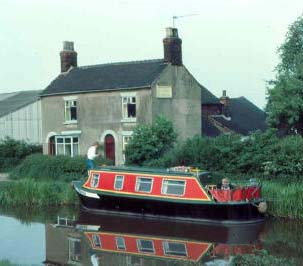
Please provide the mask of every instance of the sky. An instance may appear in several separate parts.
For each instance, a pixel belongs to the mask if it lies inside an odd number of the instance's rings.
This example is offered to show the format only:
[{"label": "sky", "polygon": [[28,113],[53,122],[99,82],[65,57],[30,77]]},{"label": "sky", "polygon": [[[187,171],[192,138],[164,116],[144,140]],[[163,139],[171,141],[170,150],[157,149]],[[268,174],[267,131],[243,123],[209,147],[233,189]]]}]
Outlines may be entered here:
[{"label": "sky", "polygon": [[30,90],[43,90],[60,72],[60,62],[59,53],[62,49],[63,41],[73,41],[78,55],[78,66],[118,62],[163,58],[163,45],[162,41],[165,36],[165,28],[173,26],[173,16],[185,16],[174,20],[182,42],[183,63],[198,81],[219,98],[225,89],[230,98],[243,96],[261,108],[265,108],[267,82],[275,77],[274,69],[279,62],[277,49],[283,42],[289,25],[303,14],[303,0],[136,0],[0,0],[0,93]]}]

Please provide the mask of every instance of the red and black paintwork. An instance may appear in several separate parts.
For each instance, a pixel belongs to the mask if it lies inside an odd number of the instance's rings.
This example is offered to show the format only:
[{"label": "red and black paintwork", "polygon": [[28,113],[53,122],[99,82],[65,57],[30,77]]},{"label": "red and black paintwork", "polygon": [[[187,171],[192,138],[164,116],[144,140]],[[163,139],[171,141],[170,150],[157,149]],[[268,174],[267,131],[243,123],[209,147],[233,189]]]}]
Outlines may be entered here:
[{"label": "red and black paintwork", "polygon": [[[152,257],[159,259],[172,260],[200,261],[206,254],[212,258],[222,255],[226,256],[247,253],[251,253],[260,246],[259,237],[263,229],[263,224],[234,225],[230,226],[206,225],[196,223],[182,222],[175,222],[129,218],[125,216],[119,218],[115,215],[93,214],[82,211],[80,211],[75,227],[84,232],[84,234],[93,252],[110,252],[110,254],[122,254],[135,256]],[[183,248],[184,254],[172,254],[166,252],[165,247],[166,243],[176,244]],[[153,248],[149,252],[145,252],[140,249],[138,242],[143,240],[151,243]],[[117,238],[123,239],[124,243],[124,248],[118,248],[117,243]]]},{"label": "red and black paintwork", "polygon": [[[227,193],[219,190],[206,190],[197,176],[193,174],[175,173],[142,169],[118,168],[100,168],[102,169],[90,171],[88,179],[84,182],[78,181],[74,182],[74,186],[80,198],[83,208],[92,212],[104,212],[125,214],[131,216],[141,216],[160,219],[159,218],[174,220],[182,220],[203,222],[232,223],[244,223],[261,222],[264,218],[264,214],[259,212],[258,208],[258,204],[264,201],[260,196],[260,188],[256,187],[257,192],[255,197],[248,195],[252,188],[230,191],[229,197],[226,197]],[[163,180],[183,180],[185,184],[184,194],[180,195],[163,194]],[[149,192],[136,191],[136,184],[138,177],[148,178],[152,179],[152,186]],[[123,176],[123,187],[119,190],[114,188],[116,176]],[[97,182],[93,182],[93,176],[97,177]],[[243,193],[244,196],[239,197],[239,192]]]}]

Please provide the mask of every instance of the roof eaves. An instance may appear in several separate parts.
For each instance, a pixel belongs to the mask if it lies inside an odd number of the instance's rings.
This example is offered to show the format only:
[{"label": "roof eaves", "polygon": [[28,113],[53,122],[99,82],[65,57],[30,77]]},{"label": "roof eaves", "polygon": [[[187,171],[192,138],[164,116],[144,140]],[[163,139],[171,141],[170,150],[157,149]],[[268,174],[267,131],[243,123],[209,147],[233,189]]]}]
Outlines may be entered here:
[{"label": "roof eaves", "polygon": [[119,88],[107,89],[93,90],[77,91],[63,92],[57,93],[45,94],[41,94],[40,97],[52,96],[59,95],[76,94],[92,93],[97,92],[107,92],[111,91],[128,90],[143,89],[147,89],[151,88],[151,84],[148,84],[144,86],[129,87]]}]

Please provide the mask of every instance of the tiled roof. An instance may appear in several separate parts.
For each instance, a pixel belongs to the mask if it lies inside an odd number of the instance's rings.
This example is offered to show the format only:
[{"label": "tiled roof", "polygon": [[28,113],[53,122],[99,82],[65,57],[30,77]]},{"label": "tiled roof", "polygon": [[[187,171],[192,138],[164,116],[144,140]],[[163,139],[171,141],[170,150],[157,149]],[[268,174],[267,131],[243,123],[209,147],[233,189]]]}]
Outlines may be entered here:
[{"label": "tiled roof", "polygon": [[202,85],[200,83],[201,91],[201,100],[202,104],[218,104],[220,103],[219,99],[208,90]]},{"label": "tiled roof", "polygon": [[69,71],[67,73],[61,74],[54,80],[50,84],[42,93],[41,96],[57,94],[63,94],[80,92],[103,91],[119,89],[127,89],[134,88],[149,87],[156,78],[157,78],[167,65],[163,59],[154,59],[156,60],[137,61],[105,64],[89,66],[77,67],[73,68]]},{"label": "tiled roof", "polygon": [[235,132],[243,135],[247,135],[251,132],[258,130],[264,131],[266,128],[266,124],[265,122],[266,116],[264,111],[260,109],[244,97],[240,97],[238,98],[231,98],[230,100],[229,113],[231,118],[232,119],[228,120],[223,117],[213,117],[215,120],[224,126]]},{"label": "tiled roof", "polygon": [[39,93],[40,95],[41,91],[20,91],[22,92],[11,93],[10,97],[1,97],[0,95],[0,117],[1,117],[10,113],[18,110],[25,106],[26,106],[34,102],[39,98]]}]

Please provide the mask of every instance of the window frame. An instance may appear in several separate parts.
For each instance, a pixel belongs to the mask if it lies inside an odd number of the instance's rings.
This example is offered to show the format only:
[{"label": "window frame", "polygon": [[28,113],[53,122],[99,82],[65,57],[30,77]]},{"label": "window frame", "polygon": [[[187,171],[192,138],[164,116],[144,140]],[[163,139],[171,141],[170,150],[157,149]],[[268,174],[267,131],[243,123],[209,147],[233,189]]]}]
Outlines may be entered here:
[{"label": "window frame", "polygon": [[[187,257],[188,257],[187,247],[185,243],[176,242],[170,241],[164,241],[162,244],[163,252],[165,255],[170,256]],[[175,251],[169,250],[169,244],[181,244],[183,245],[185,249],[185,253],[184,255],[182,254],[177,254],[173,252]]]},{"label": "window frame", "polygon": [[[136,239],[137,247],[138,251],[142,253],[149,254],[155,254],[154,240],[153,242],[153,240],[145,239]],[[147,248],[142,248],[142,241],[151,242],[152,244],[152,249],[151,251],[147,250],[143,250],[141,249],[145,249]]]},{"label": "window frame", "polygon": [[[97,188],[99,185],[101,177],[101,174],[96,173],[92,173],[91,176],[90,182],[90,186],[93,188]],[[97,179],[97,181],[96,186],[94,183],[96,179]],[[97,175],[97,178],[96,177]]]},{"label": "window frame", "polygon": [[[186,184],[187,184],[186,180],[183,180],[173,179],[166,178],[162,180],[161,190],[161,194],[163,195],[178,196],[184,196],[186,191]],[[183,192],[182,194],[178,194],[168,193],[163,190],[165,189],[165,182],[169,182],[172,181],[174,182],[177,181],[182,181],[184,184],[183,188]],[[167,184],[166,189],[166,191],[167,191],[169,184]]]},{"label": "window frame", "polygon": [[[118,250],[126,250],[126,247],[125,238],[120,236],[116,236],[115,238],[116,246]],[[123,242],[123,247],[120,246],[119,248],[118,240],[122,240]]]},{"label": "window frame", "polygon": [[[136,95],[136,93],[121,93],[121,99],[122,117],[122,122],[136,122],[137,116],[137,111],[138,103]],[[134,112],[135,112],[134,116],[130,116],[129,104],[130,105],[134,105]]]},{"label": "window frame", "polygon": [[[78,103],[77,98],[64,98],[64,123],[70,124],[71,123],[77,123],[78,119]],[[73,113],[72,109],[75,109],[75,119],[72,118],[72,113]]]},{"label": "window frame", "polygon": [[[116,175],[115,178],[114,185],[114,189],[117,190],[123,190],[125,176],[123,175]],[[116,185],[117,181],[118,180],[116,179],[120,177],[122,177],[121,186],[121,188],[117,188]]]},{"label": "window frame", "polygon": [[92,241],[94,248],[102,248],[102,243],[100,235],[98,234],[93,233],[92,236]]},{"label": "window frame", "polygon": [[[80,262],[81,258],[81,240],[77,238],[72,237],[68,237],[68,262],[72,264]],[[77,248],[76,245],[78,245],[78,247],[80,250],[80,252],[78,253],[76,253]]]},{"label": "window frame", "polygon": [[[80,148],[79,150],[80,145],[79,136],[65,135],[56,135],[55,138],[55,155],[62,155],[74,157],[80,154]],[[66,148],[67,145],[70,145],[70,155],[66,153],[67,149]],[[59,153],[58,150],[59,152],[58,146],[59,148],[61,144],[63,148],[63,153]],[[77,154],[75,154],[75,150],[74,145],[77,145]],[[58,142],[59,139],[62,139],[62,143]],[[69,141],[71,142],[66,142],[67,139],[71,140]],[[77,137],[77,141],[73,140]]]},{"label": "window frame", "polygon": [[[153,188],[154,178],[147,176],[148,177],[142,176],[138,176],[136,177],[135,190],[136,192],[145,193],[151,193]],[[150,190],[148,191],[143,191],[139,190],[140,182],[141,179],[147,179],[151,180]]]}]

